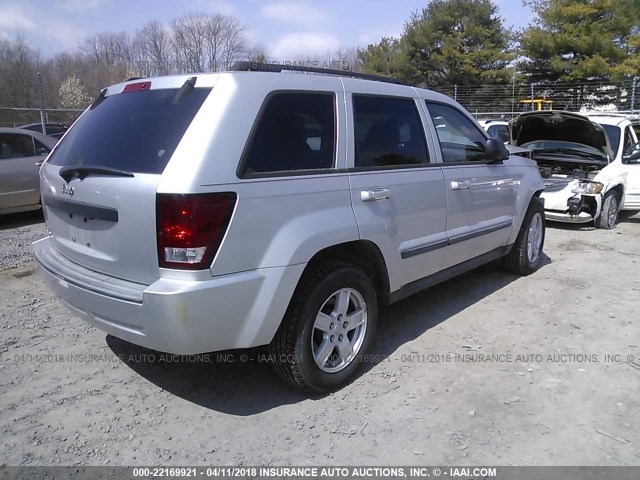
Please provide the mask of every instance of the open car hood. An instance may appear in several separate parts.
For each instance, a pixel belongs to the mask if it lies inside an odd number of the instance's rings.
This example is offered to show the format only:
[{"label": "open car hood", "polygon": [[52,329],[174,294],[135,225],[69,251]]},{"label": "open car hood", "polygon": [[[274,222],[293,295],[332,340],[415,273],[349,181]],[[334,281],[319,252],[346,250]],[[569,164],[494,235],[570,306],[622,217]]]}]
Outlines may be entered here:
[{"label": "open car hood", "polygon": [[540,141],[560,141],[576,143],[589,146],[598,150],[611,159],[612,153],[608,138],[602,126],[577,113],[562,111],[538,111],[523,113],[510,122],[510,128],[512,143],[517,146],[521,146],[531,142]]}]

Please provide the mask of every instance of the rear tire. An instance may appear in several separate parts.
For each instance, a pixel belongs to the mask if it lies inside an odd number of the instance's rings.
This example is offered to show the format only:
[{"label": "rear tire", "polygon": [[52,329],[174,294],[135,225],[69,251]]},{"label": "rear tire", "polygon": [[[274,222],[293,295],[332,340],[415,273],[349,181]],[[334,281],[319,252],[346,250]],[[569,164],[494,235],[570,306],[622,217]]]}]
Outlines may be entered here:
[{"label": "rear tire", "polygon": [[618,192],[614,190],[611,190],[605,195],[600,215],[595,219],[595,227],[603,229],[610,229],[615,228],[620,210],[620,200]]},{"label": "rear tire", "polygon": [[279,329],[269,347],[270,358],[275,369],[283,378],[297,387],[313,393],[325,393],[337,390],[352,380],[362,363],[363,356],[369,349],[375,335],[378,311],[376,293],[372,283],[363,271],[354,265],[336,261],[312,269],[304,274],[296,290]]},{"label": "rear tire", "polygon": [[529,207],[516,240],[510,252],[504,258],[504,266],[511,272],[520,275],[528,275],[534,272],[538,269],[542,257],[545,235],[545,223],[544,208],[542,202],[537,198],[533,198]]}]

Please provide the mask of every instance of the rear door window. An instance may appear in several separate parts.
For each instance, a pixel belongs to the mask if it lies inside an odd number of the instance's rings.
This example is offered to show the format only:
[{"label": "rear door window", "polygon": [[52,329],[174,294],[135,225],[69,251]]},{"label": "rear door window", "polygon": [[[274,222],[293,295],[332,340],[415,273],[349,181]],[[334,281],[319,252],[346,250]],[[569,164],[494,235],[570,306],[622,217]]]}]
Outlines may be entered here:
[{"label": "rear door window", "polygon": [[185,132],[211,90],[210,88],[196,88],[186,94],[178,94],[179,89],[165,89],[129,92],[108,96],[94,108],[87,110],[58,145],[48,162],[53,165],[62,166],[103,166],[138,173],[161,174]]},{"label": "rear door window", "polygon": [[334,164],[335,150],[335,98],[333,93],[285,92],[277,92],[270,95],[266,101],[250,139],[239,172],[240,177],[259,175],[278,172],[292,172],[302,173],[303,171],[332,168]]},{"label": "rear door window", "polygon": [[411,166],[426,164],[429,160],[423,127],[414,100],[410,98],[402,98],[380,97],[365,95],[353,95],[355,142],[355,167],[372,168],[372,167]]}]

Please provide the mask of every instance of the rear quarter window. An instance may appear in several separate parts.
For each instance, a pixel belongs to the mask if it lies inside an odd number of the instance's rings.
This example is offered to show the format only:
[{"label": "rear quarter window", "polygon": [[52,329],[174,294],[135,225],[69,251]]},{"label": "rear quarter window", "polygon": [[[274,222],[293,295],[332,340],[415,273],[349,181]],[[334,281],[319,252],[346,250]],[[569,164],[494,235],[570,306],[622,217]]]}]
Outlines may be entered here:
[{"label": "rear quarter window", "polygon": [[163,89],[122,93],[108,96],[94,108],[85,112],[59,144],[48,161],[51,165],[64,166],[100,166],[114,168],[136,173],[146,173],[161,174],[185,132],[211,90],[207,88],[196,88],[186,95],[178,95],[179,89]]},{"label": "rear quarter window", "polygon": [[239,170],[239,177],[251,177],[280,172],[311,173],[315,170],[333,168],[335,153],[335,97],[333,92],[323,93],[297,92],[274,92],[266,99],[246,148]]}]

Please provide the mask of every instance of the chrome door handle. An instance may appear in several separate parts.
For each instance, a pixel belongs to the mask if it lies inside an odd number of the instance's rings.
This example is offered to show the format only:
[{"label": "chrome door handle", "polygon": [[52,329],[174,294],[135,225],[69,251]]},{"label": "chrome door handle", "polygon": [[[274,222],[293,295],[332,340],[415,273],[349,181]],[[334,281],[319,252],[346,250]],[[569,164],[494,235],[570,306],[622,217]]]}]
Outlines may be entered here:
[{"label": "chrome door handle", "polygon": [[366,190],[361,191],[361,200],[364,202],[374,201],[378,200],[387,199],[391,197],[390,189],[385,188],[380,189],[376,189]]},{"label": "chrome door handle", "polygon": [[44,159],[43,161],[36,162],[35,165],[36,166],[40,166],[44,163]]},{"label": "chrome door handle", "polygon": [[470,181],[451,181],[451,186],[452,190],[456,190],[469,189],[471,184]]}]

